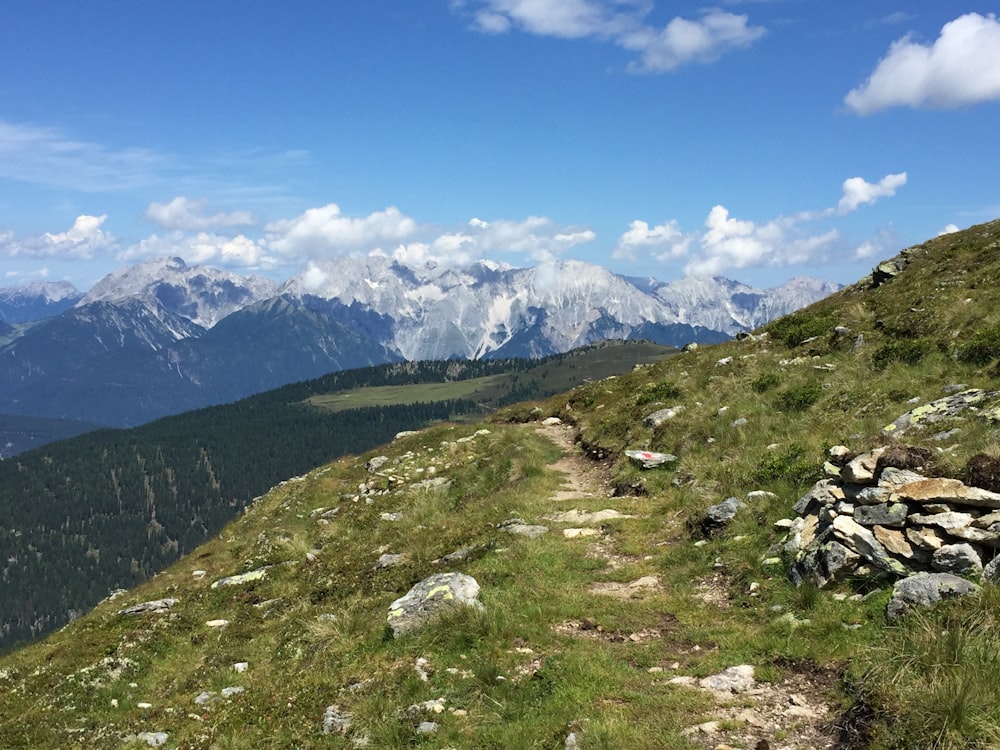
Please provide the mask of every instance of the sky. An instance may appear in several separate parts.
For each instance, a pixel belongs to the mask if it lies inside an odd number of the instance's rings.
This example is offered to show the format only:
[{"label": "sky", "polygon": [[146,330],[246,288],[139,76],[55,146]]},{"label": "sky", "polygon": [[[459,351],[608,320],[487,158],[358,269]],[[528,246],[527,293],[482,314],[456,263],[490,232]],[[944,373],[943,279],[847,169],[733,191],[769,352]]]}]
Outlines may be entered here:
[{"label": "sky", "polygon": [[456,264],[487,258],[522,268],[563,258],[594,262],[623,275],[671,280],[694,274],[720,275],[766,288],[803,274],[844,284],[859,280],[880,260],[932,237],[1000,217],[1000,24],[995,3],[933,0],[719,0],[716,5],[662,0],[217,0],[156,2],[33,0],[0,8],[0,286],[67,279],[83,291],[117,268],[165,255],[280,281],[338,255],[384,254],[408,263]]}]

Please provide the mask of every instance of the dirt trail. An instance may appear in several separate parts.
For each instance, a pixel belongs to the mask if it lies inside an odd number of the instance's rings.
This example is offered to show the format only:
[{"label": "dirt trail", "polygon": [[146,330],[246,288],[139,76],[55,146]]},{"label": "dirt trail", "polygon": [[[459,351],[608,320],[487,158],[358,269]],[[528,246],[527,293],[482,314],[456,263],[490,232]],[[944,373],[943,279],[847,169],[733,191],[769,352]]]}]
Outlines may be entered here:
[{"label": "dirt trail", "polygon": [[[692,725],[684,731],[695,745],[714,750],[734,750],[738,748],[753,748],[757,750],[818,750],[822,748],[850,748],[838,727],[837,712],[831,704],[838,681],[836,670],[811,664],[786,664],[786,677],[772,683],[757,682],[750,690],[728,696],[717,695],[712,721],[704,721],[704,717],[692,717]],[[563,487],[552,494],[551,501],[564,507],[569,500],[604,498],[610,501],[607,507],[614,507],[608,465],[585,458],[575,441],[575,429],[567,425],[535,425],[536,430],[566,452],[550,467],[564,475]],[[637,562],[637,558],[624,556],[616,551],[613,535],[604,533],[587,546],[586,555],[604,560],[610,569]],[[575,622],[559,625],[556,629],[578,637],[604,638],[610,641],[646,641],[646,637],[607,635]],[[699,596],[705,604],[719,610],[719,617],[729,605],[727,588],[720,585],[717,592],[722,600],[718,601]],[[668,633],[650,631],[658,639],[663,638],[665,658],[673,652]],[[669,680],[672,676],[668,671],[660,678]],[[606,593],[592,588],[594,594]],[[616,584],[627,588],[630,584]]]}]

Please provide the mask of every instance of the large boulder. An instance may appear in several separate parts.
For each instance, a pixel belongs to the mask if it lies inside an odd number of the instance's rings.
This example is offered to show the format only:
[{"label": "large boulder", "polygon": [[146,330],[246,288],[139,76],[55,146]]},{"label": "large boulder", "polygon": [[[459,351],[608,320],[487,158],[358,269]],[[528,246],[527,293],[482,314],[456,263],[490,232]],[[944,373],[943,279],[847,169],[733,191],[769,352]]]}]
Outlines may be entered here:
[{"label": "large boulder", "polygon": [[466,606],[481,608],[481,604],[477,599],[480,589],[478,582],[470,576],[455,572],[434,574],[414,585],[407,594],[397,599],[390,605],[386,621],[396,638],[419,630],[448,612]]}]

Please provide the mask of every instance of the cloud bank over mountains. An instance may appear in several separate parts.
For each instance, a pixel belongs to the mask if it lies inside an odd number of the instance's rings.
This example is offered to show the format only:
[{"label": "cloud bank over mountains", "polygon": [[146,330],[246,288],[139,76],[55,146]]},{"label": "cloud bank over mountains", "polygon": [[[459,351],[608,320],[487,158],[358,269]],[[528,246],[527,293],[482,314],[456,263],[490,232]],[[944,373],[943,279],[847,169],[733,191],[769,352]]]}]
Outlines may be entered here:
[{"label": "cloud bank over mountains", "polygon": [[[0,254],[15,257],[91,259],[97,252],[113,253],[117,260],[132,263],[153,257],[180,256],[189,262],[248,270],[264,270],[345,255],[388,255],[410,265],[429,262],[458,265],[485,258],[516,262],[544,262],[563,257],[576,246],[597,240],[597,233],[587,226],[565,226],[547,217],[531,216],[521,220],[472,218],[463,227],[445,228],[423,223],[392,206],[363,216],[346,216],[335,203],[309,209],[292,218],[271,221],[258,228],[260,236],[254,238],[245,233],[226,234],[216,230],[257,225],[250,211],[217,212],[204,200],[178,196],[167,203],[150,203],[145,217],[167,230],[127,245],[101,228],[108,216],[80,215],[68,231],[20,240],[9,233],[0,235]],[[822,219],[843,216],[894,193],[908,181],[906,172],[888,175],[873,184],[858,176],[844,180],[838,207],[777,217],[764,222],[737,219],[722,205],[713,206],[704,221],[704,231],[685,232],[675,218],[653,226],[640,219],[633,220],[613,245],[612,258],[634,260],[644,255],[659,261],[685,261],[684,271],[691,275],[718,274],[728,270],[765,266],[783,266],[806,262],[823,263],[832,251],[843,252],[846,241],[836,228],[810,233],[807,226]],[[861,258],[867,244],[849,250]]]}]

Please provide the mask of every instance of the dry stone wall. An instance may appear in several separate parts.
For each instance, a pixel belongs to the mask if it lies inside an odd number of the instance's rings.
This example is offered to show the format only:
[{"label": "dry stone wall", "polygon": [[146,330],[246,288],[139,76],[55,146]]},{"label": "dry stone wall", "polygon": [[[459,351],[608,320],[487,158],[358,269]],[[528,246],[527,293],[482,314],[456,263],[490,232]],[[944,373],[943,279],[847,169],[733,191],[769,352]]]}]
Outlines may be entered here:
[{"label": "dry stone wall", "polygon": [[956,479],[928,477],[916,469],[890,465],[891,455],[907,454],[905,449],[878,448],[848,460],[846,448],[831,448],[831,461],[826,464],[827,478],[818,482],[793,506],[797,517],[785,523],[789,530],[780,551],[791,559],[790,577],[797,585],[806,582],[822,587],[845,578],[883,574],[903,579],[918,573],[948,574],[970,578],[997,578],[1000,565],[1000,493],[970,486]]}]

